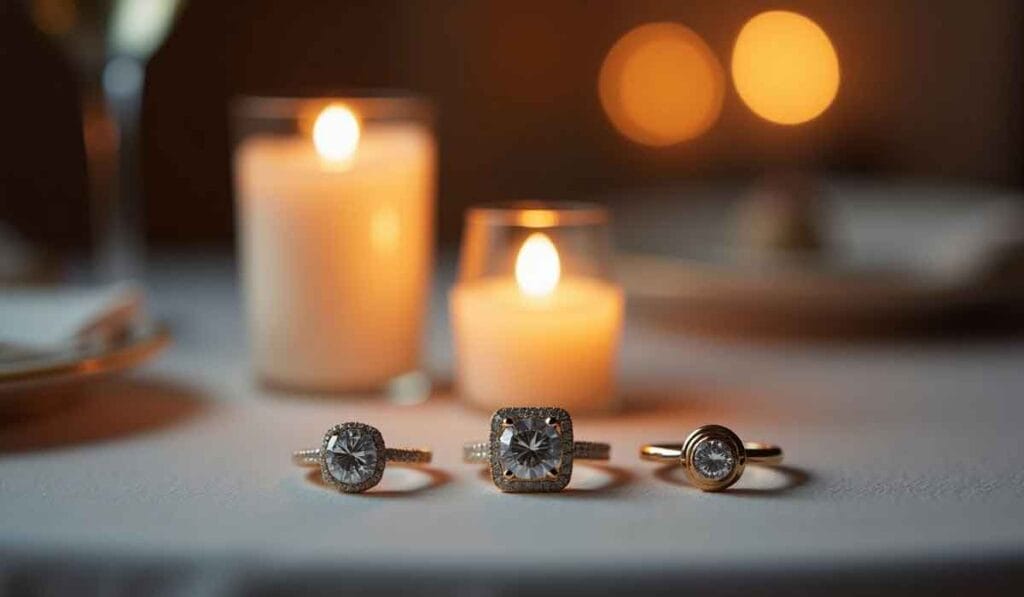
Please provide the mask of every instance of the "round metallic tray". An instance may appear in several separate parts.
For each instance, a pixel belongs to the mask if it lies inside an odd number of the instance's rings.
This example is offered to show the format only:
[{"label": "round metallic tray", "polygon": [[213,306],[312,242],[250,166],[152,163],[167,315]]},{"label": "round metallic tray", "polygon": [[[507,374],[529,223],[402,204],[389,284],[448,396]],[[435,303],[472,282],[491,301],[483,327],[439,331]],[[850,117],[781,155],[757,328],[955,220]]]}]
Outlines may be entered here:
[{"label": "round metallic tray", "polygon": [[18,359],[10,363],[0,363],[0,399],[7,395],[13,395],[23,390],[66,383],[74,383],[112,374],[134,367],[152,358],[162,351],[171,342],[171,333],[164,323],[153,323],[138,327],[123,337],[101,348],[71,349],[63,352],[43,353]]}]

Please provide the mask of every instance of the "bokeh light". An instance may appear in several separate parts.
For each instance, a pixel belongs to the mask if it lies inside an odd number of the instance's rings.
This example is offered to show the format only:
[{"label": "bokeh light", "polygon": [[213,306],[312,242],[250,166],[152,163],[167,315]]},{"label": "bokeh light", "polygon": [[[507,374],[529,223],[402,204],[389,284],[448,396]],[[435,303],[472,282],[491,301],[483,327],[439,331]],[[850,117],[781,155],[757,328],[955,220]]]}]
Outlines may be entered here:
[{"label": "bokeh light", "polygon": [[785,11],[769,11],[757,15],[747,22],[738,35],[733,52],[731,66],[733,80],[739,96],[753,112],[765,119],[776,123],[790,125],[806,122],[816,117],[826,110],[836,97],[840,81],[839,62],[834,48],[826,33],[812,20],[796,13]]},{"label": "bokeh light", "polygon": [[693,31],[679,24],[663,22],[642,25],[626,33],[610,50],[601,68],[598,86],[600,100],[609,119],[620,133],[636,142],[652,146],[667,146],[698,137],[717,121],[721,111],[725,85],[722,66],[704,41]]}]

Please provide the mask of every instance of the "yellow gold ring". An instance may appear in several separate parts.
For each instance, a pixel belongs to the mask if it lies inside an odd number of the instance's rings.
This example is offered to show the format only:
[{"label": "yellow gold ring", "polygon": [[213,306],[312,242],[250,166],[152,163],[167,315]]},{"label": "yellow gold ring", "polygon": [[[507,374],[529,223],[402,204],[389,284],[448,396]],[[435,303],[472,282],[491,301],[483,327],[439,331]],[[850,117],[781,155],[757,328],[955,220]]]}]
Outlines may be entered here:
[{"label": "yellow gold ring", "polygon": [[766,465],[780,464],[783,459],[783,450],[778,446],[754,442],[744,442],[728,428],[718,425],[705,425],[691,432],[682,444],[647,444],[640,447],[640,457],[645,460],[683,465],[690,483],[703,491],[721,491],[731,486],[740,478],[747,463]]}]

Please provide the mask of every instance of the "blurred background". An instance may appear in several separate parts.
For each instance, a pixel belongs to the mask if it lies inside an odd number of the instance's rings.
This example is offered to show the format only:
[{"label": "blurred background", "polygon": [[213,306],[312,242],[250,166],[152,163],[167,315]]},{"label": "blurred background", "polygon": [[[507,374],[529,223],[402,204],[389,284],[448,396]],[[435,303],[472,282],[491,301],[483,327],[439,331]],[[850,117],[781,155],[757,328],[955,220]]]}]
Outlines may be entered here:
[{"label": "blurred background", "polygon": [[[147,246],[232,245],[234,229],[228,103],[233,96],[359,87],[410,89],[436,101],[441,154],[437,233],[445,245],[457,240],[463,210],[469,203],[516,198],[586,199],[598,196],[628,203],[631,189],[728,179],[751,180],[768,165],[792,163],[824,173],[862,177],[954,180],[984,187],[1018,188],[1022,181],[1022,5],[1015,1],[864,0],[856,3],[674,0],[584,1],[374,1],[305,0],[298,2],[207,0],[187,3],[147,66],[141,114],[141,185],[145,199],[141,217]],[[87,250],[92,242],[77,70],[60,44],[96,4],[66,0],[0,0],[0,118],[0,218],[33,246],[56,252]],[[597,87],[602,64],[615,42],[639,24],[663,21],[683,24],[702,38],[727,74],[718,122],[694,139],[661,147],[638,144],[617,131],[603,110]],[[840,60],[841,84],[832,106],[806,126],[781,126],[758,117],[739,99],[727,71],[737,33],[752,15],[776,7],[796,11],[814,20],[828,35]]]},{"label": "blurred background", "polygon": [[[1024,387],[1024,1],[1000,0],[0,0],[0,553],[0,595],[24,587],[169,587],[174,593],[294,591],[295,587],[455,587],[496,593],[495,577],[521,590],[695,587],[698,592],[774,587],[831,592],[1006,587],[1024,572],[1022,391]],[[455,264],[467,206],[517,199],[594,201],[609,209],[614,255],[596,232],[574,245],[554,235],[540,265],[571,281],[582,255],[600,266],[600,310],[495,311],[482,299],[480,326],[481,381],[550,379],[576,371],[599,381],[578,402],[622,398],[622,412],[583,419],[588,436],[615,444],[612,468],[577,471],[569,501],[513,500],[491,509],[479,471],[458,464],[457,429],[486,428],[484,411],[463,408],[454,289],[472,268]],[[243,219],[249,251],[237,256],[232,101],[242,96],[351,96],[367,89],[410,91],[434,102],[439,161],[434,229],[419,208],[433,199],[425,182],[404,228],[376,215],[385,193],[347,194],[347,184],[288,194],[253,176],[264,209]],[[287,470],[287,452],[317,437],[325,420],[379,421],[387,438],[438,447],[436,468],[409,490],[390,467],[390,499],[336,501],[313,475]],[[786,447],[788,465],[777,474],[749,472],[730,497],[697,499],[684,479],[636,465],[636,446],[714,421]],[[389,380],[378,400],[324,401],[312,389],[342,368]],[[240,316],[246,305],[251,338],[278,338],[264,357],[307,385],[270,386]],[[274,181],[305,182],[284,153],[241,172],[280,174]],[[491,355],[506,345],[535,359],[534,377]],[[368,260],[366,246],[332,240],[385,238],[387,260]],[[176,346],[138,375],[88,382],[141,364],[171,344]],[[478,242],[502,249],[512,292],[512,240]],[[245,286],[246,254],[267,274]],[[424,305],[422,356],[411,370]],[[432,266],[430,301],[417,288]],[[428,229],[440,248],[428,262]]]}]

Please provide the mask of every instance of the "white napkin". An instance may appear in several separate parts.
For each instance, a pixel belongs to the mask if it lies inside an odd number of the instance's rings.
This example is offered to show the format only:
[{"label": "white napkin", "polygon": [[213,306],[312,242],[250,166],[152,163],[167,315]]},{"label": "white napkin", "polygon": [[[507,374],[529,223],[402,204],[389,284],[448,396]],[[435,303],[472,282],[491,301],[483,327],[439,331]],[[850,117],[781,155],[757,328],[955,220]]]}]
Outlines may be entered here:
[{"label": "white napkin", "polygon": [[1022,273],[1019,264],[1024,263],[1024,205],[1015,197],[1007,200],[995,200],[983,205],[962,217],[955,228],[942,235],[940,240],[929,245],[932,267],[952,277],[975,282],[1015,282],[1019,284]]},{"label": "white napkin", "polygon": [[7,349],[48,351],[88,342],[103,341],[124,331],[143,316],[144,298],[141,289],[130,283],[120,283],[108,286],[93,288],[0,288],[0,345]]}]

